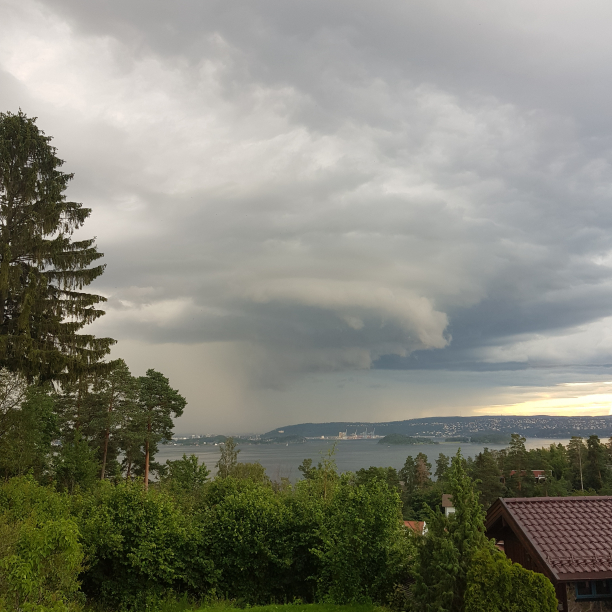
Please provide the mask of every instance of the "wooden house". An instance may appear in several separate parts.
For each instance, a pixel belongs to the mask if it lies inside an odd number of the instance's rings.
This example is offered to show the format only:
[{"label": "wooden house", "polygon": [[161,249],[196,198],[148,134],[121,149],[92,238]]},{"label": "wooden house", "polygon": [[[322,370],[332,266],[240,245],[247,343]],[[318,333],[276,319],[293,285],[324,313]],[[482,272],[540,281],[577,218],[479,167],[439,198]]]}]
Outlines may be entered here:
[{"label": "wooden house", "polygon": [[612,610],[612,496],[592,497],[499,498],[488,510],[486,521],[487,536],[503,544],[506,555],[513,561],[528,569],[542,573],[550,579],[556,590],[559,608],[562,612],[597,611]]}]

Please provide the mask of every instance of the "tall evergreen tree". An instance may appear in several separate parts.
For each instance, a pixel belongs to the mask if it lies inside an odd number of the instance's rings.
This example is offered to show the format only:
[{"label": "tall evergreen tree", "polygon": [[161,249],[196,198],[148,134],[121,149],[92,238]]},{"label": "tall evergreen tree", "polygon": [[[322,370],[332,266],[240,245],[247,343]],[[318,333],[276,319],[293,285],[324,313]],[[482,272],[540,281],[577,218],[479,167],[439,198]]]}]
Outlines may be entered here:
[{"label": "tall evergreen tree", "polygon": [[601,443],[598,435],[591,435],[587,440],[587,452],[585,470],[584,468],[585,483],[588,488],[594,489],[599,492],[608,480],[607,454],[605,445]]},{"label": "tall evergreen tree", "polygon": [[404,482],[404,486],[406,491],[409,495],[414,492],[416,486],[415,479],[415,475],[416,463],[414,457],[408,456],[405,461],[404,466],[400,469],[399,473],[400,479]]},{"label": "tall evergreen tree", "polygon": [[476,482],[476,487],[480,494],[480,500],[486,509],[499,497],[503,496],[506,487],[501,480],[502,475],[493,454],[486,446],[483,451],[477,455],[471,467],[471,476]]},{"label": "tall evergreen tree", "polygon": [[115,463],[120,447],[129,445],[129,440],[122,440],[122,433],[126,439],[130,437],[130,422],[137,415],[138,381],[131,374],[127,365],[123,359],[111,362],[109,371],[98,377],[94,386],[94,390],[99,400],[100,407],[95,424],[97,431],[96,442],[101,462],[101,479],[104,479],[110,462]]},{"label": "tall evergreen tree", "polygon": [[[511,439],[508,451],[506,466],[510,469],[507,473],[507,478],[508,488],[515,491],[520,496],[522,495],[523,481],[525,480],[525,476],[529,477],[526,472],[527,464],[527,452],[525,446],[526,439],[519,434],[511,434]],[[512,471],[514,471],[514,476],[510,478]]]},{"label": "tall evergreen tree", "polygon": [[421,452],[416,455],[415,462],[414,482],[417,489],[422,490],[432,484],[431,477],[431,473],[432,465],[428,461],[427,457],[428,456]]},{"label": "tall evergreen tree", "polygon": [[449,469],[450,457],[440,453],[436,461],[436,469],[434,475],[439,482],[443,482],[445,480],[447,473]]},{"label": "tall evergreen tree", "polygon": [[583,437],[572,436],[567,447],[567,455],[570,463],[573,479],[573,489],[584,491],[584,471],[586,455],[586,448],[583,442]]},{"label": "tall evergreen tree", "polygon": [[105,266],[92,264],[102,257],[92,239],[73,241],[72,237],[90,215],[91,210],[78,203],[67,201],[64,193],[73,175],[59,170],[64,162],[56,156],[56,149],[50,143],[51,139],[35,125],[35,120],[20,112],[16,114],[0,112],[0,365],[24,374],[28,379],[49,380],[68,375],[75,376],[97,364],[109,351],[115,340],[78,333],[82,328],[105,313],[96,306],[106,300],[101,296],[81,291],[102,273]]},{"label": "tall evergreen tree", "polygon": [[464,606],[464,596],[468,582],[468,574],[475,554],[480,550],[492,548],[485,535],[484,519],[485,514],[472,481],[466,472],[463,458],[459,450],[451,462],[451,466],[447,476],[448,489],[457,512],[447,518],[438,511],[429,511],[427,519],[428,534],[418,541],[416,565],[414,574],[415,582],[412,593],[412,609],[424,612],[460,612]]},{"label": "tall evergreen tree", "polygon": [[173,418],[182,415],[186,402],[185,398],[169,386],[169,380],[160,373],[150,368],[143,377],[138,377],[140,414],[139,423],[141,427],[144,450],[144,477],[145,489],[148,489],[149,471],[152,453],[160,441],[172,438]]}]

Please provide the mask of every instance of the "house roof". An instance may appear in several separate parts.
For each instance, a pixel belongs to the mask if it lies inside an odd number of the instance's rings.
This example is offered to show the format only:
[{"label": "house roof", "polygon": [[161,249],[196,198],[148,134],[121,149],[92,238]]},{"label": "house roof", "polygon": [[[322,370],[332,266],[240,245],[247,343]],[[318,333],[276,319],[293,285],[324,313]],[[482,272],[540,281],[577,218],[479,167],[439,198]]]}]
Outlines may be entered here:
[{"label": "house roof", "polygon": [[580,497],[516,498],[498,499],[488,511],[486,522],[487,535],[493,537],[507,527],[511,529],[531,554],[539,559],[553,581],[591,580],[612,578],[612,496],[586,496]]},{"label": "house roof", "polygon": [[419,534],[423,534],[425,523],[424,521],[404,521],[404,526]]},{"label": "house roof", "polygon": [[452,495],[448,494],[443,494],[442,497],[442,507],[444,508],[449,507],[453,508]]}]

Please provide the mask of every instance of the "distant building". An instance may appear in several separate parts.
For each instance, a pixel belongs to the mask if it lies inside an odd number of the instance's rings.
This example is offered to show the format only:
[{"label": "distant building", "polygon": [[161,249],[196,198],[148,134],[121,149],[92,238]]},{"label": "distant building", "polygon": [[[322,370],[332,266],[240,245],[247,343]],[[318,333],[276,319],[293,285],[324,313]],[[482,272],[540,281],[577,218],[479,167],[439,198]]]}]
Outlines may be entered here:
[{"label": "distant building", "polygon": [[505,553],[510,559],[526,568],[546,575],[555,587],[560,611],[567,612],[612,610],[612,496],[587,497],[500,498],[488,509],[486,521],[486,535],[498,542],[503,541]]},{"label": "distant building", "polygon": [[404,526],[407,528],[420,535],[424,535],[427,533],[427,529],[426,522],[422,521],[404,521]]},{"label": "distant building", "polygon": [[[546,481],[547,477],[550,477],[552,473],[551,470],[530,470],[531,473],[536,483],[541,483]],[[517,470],[512,470],[509,474],[509,478],[514,478],[517,474]],[[527,476],[527,470],[521,470],[520,475],[523,478]],[[506,481],[505,477],[501,476],[499,480],[503,483],[507,482]]]},{"label": "distant building", "polygon": [[448,517],[455,512],[455,508],[452,501],[452,495],[448,494],[442,494],[442,507],[444,511],[445,516]]}]

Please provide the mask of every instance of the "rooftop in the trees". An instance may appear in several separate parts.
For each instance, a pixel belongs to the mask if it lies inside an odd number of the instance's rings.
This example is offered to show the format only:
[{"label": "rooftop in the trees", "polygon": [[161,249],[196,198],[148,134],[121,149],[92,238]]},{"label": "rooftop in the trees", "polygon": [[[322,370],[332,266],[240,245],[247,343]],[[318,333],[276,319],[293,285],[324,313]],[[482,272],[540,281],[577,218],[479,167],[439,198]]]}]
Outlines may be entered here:
[{"label": "rooftop in the trees", "polygon": [[522,563],[548,575],[554,583],[581,580],[603,580],[612,578],[612,496],[587,496],[581,497],[516,498],[498,499],[488,511],[486,524],[487,535],[500,539],[508,539],[509,529],[524,548],[523,554],[527,556]]}]

